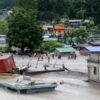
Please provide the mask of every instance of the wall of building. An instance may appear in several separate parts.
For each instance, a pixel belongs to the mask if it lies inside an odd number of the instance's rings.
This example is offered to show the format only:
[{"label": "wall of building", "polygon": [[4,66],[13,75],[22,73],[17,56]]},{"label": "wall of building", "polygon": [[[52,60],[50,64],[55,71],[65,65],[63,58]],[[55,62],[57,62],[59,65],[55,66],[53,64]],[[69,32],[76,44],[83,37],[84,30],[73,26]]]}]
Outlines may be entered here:
[{"label": "wall of building", "polygon": [[100,82],[100,64],[99,63],[89,62],[88,63],[88,72],[89,80],[91,80],[95,81]]},{"label": "wall of building", "polygon": [[89,59],[91,61],[96,61],[96,62],[100,61],[100,53],[95,54],[94,52],[94,54],[90,54]]},{"label": "wall of building", "polygon": [[0,35],[0,51],[5,51],[5,48],[7,48],[6,35]]}]

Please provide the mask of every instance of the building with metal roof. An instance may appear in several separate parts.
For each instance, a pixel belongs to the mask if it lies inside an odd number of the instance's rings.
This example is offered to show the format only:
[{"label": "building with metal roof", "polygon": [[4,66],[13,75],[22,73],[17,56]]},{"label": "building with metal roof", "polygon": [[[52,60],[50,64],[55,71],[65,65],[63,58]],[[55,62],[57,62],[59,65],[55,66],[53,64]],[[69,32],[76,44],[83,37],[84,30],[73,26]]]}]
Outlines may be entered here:
[{"label": "building with metal roof", "polygon": [[87,61],[88,73],[88,79],[91,80],[95,81],[100,82],[100,46],[87,46],[86,48],[90,53],[89,57]]},{"label": "building with metal roof", "polygon": [[86,48],[89,52],[94,53],[100,53],[100,46],[87,46]]},{"label": "building with metal roof", "polygon": [[63,56],[67,55],[76,51],[73,47],[64,47],[62,48],[56,48],[56,52],[57,54],[61,54]]}]

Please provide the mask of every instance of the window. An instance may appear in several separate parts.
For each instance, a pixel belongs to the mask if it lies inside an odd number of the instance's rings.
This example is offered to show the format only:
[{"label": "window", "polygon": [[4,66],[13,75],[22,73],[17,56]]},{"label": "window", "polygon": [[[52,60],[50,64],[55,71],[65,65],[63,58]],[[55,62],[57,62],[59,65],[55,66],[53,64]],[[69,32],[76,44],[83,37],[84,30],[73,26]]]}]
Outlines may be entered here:
[{"label": "window", "polygon": [[97,69],[98,68],[94,67],[94,75],[98,74],[97,73]]}]

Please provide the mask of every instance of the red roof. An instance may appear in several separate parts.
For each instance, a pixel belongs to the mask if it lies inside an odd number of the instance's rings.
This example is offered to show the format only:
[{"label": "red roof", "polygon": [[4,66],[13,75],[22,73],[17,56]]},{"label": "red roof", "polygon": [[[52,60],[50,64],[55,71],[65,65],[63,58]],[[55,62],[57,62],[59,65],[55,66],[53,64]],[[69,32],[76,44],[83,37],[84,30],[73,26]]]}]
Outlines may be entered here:
[{"label": "red roof", "polygon": [[65,30],[65,29],[64,25],[55,25],[54,28],[56,30],[63,30],[61,31]]}]

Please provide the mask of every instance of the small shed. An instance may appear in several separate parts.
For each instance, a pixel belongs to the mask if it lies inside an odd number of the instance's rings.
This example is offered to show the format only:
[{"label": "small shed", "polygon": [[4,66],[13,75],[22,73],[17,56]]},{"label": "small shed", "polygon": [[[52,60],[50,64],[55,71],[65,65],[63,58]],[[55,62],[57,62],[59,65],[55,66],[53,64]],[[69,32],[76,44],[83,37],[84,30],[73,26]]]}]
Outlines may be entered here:
[{"label": "small shed", "polygon": [[90,53],[90,55],[87,61],[88,72],[88,76],[89,80],[91,80],[95,81],[100,82],[100,46],[87,46],[86,48]]},{"label": "small shed", "polygon": [[62,56],[69,55],[69,54],[74,52],[74,54],[76,50],[72,47],[65,47],[63,48],[56,48],[56,54],[61,54]]},{"label": "small shed", "polygon": [[0,73],[4,73],[11,72],[14,67],[15,69],[15,63],[12,55],[6,55],[4,56],[0,56]]}]

